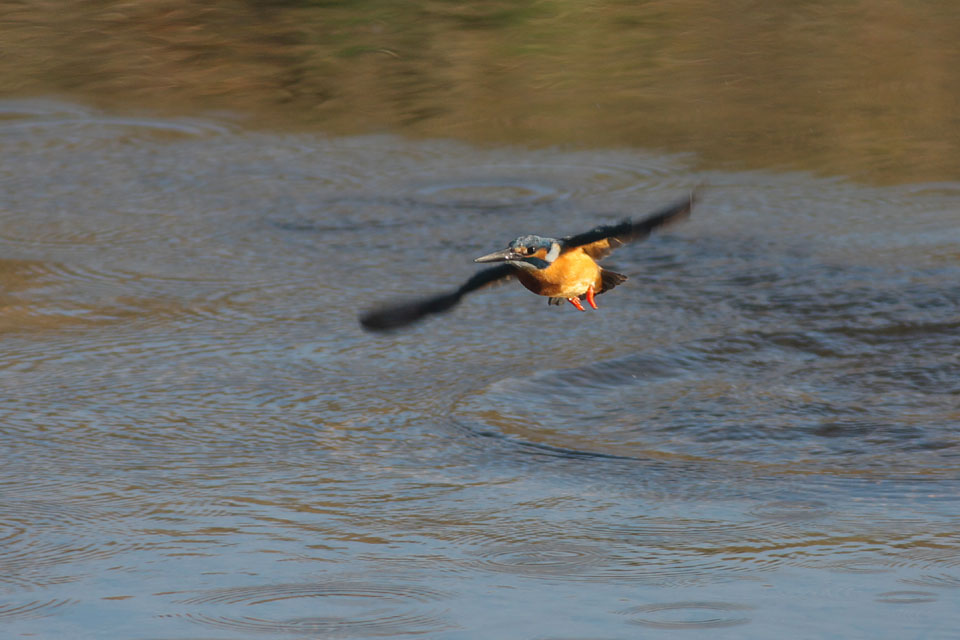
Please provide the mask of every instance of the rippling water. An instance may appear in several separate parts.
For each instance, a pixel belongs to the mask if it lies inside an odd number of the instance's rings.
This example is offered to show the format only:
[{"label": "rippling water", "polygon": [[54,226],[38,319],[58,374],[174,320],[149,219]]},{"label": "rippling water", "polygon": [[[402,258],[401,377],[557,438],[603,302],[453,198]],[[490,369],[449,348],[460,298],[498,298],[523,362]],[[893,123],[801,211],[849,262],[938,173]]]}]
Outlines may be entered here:
[{"label": "rippling water", "polygon": [[[960,231],[960,184],[939,182],[876,189],[802,174],[694,172],[689,158],[638,152],[482,149],[451,142],[411,142],[386,136],[343,138],[248,133],[213,120],[116,118],[69,104],[3,102],[0,121],[0,326],[5,354],[0,365],[0,620],[12,638],[238,638],[243,637],[632,638],[695,632],[720,637],[954,637],[960,622],[960,436]],[[570,233],[654,207],[706,182],[705,198],[689,223],[617,253],[610,261],[631,280],[602,299],[596,313],[548,306],[515,285],[475,295],[451,314],[397,335],[371,337],[357,326],[356,313],[382,300],[449,288],[474,272],[471,260],[523,232]]]}]

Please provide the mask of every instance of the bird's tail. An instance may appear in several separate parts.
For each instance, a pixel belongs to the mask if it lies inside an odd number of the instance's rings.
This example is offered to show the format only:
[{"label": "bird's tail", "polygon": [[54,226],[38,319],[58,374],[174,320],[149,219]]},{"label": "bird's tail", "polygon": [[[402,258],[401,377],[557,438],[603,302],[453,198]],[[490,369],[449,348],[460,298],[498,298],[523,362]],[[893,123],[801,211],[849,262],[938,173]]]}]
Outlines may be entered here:
[{"label": "bird's tail", "polygon": [[622,274],[604,269],[601,269],[601,289],[596,293],[598,294],[603,293],[613,288],[627,280],[627,276]]}]

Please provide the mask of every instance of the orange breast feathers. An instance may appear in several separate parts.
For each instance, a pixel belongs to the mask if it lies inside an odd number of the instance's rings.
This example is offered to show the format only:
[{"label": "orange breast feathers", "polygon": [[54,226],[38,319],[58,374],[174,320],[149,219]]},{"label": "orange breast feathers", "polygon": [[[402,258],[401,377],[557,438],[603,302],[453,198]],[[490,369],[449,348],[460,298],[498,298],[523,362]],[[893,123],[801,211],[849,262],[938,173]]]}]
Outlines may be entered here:
[{"label": "orange breast feathers", "polygon": [[601,269],[597,263],[579,247],[560,254],[548,268],[535,270],[519,269],[516,276],[526,288],[539,295],[562,298],[578,297],[586,293],[587,289],[592,285],[597,293],[602,291]]}]

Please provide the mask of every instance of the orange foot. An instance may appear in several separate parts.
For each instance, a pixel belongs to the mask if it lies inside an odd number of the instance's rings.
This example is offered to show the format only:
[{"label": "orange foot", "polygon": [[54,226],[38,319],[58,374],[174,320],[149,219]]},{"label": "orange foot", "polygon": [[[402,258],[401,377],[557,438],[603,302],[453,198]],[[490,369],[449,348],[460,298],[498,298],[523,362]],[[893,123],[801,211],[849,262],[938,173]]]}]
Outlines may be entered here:
[{"label": "orange foot", "polygon": [[566,298],[574,307],[581,311],[585,311],[585,310],[580,301],[577,297]]},{"label": "orange foot", "polygon": [[595,293],[593,285],[590,285],[586,292],[586,299],[591,308],[595,310],[598,309],[594,297]]}]

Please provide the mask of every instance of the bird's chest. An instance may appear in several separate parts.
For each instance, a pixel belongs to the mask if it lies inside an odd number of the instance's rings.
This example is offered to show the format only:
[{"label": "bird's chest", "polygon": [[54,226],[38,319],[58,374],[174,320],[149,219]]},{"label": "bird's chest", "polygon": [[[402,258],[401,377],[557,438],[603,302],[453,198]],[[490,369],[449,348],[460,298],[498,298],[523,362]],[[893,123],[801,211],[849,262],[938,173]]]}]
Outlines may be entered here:
[{"label": "bird's chest", "polygon": [[527,288],[536,294],[553,297],[569,298],[583,295],[592,284],[599,289],[600,277],[600,267],[594,260],[581,251],[572,251],[558,257],[549,267],[532,271],[520,271],[517,275],[521,283]]}]

